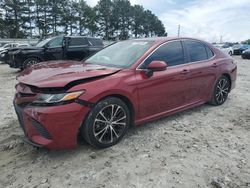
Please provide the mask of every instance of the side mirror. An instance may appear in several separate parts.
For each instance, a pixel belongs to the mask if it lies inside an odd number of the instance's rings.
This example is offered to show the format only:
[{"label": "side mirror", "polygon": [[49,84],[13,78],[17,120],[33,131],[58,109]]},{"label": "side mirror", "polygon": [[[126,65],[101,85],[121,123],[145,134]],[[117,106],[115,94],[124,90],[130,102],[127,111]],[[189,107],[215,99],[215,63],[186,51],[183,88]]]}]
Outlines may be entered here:
[{"label": "side mirror", "polygon": [[167,63],[163,61],[152,61],[148,66],[147,68],[150,70],[155,71],[153,72],[158,71],[163,71],[167,69]]},{"label": "side mirror", "polygon": [[49,44],[48,43],[44,45],[44,50],[47,50],[49,48]]},{"label": "side mirror", "polygon": [[159,71],[163,71],[167,69],[167,63],[163,61],[152,61],[148,66],[145,72],[145,74],[148,78],[152,77],[154,72]]}]

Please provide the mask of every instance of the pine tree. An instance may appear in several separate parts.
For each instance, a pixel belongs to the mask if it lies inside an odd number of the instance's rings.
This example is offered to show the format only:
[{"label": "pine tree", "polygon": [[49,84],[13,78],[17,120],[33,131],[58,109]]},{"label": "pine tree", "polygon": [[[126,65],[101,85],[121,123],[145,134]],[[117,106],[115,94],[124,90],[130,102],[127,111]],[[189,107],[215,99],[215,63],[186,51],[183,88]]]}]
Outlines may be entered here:
[{"label": "pine tree", "polygon": [[128,0],[100,0],[94,8],[90,7],[85,0],[15,0],[2,0],[0,3],[0,37],[33,37],[44,38],[57,35],[63,33],[73,35],[81,35],[102,36],[106,40],[114,40],[116,39],[125,40],[131,37],[145,37],[162,36],[166,35],[164,26],[160,20],[149,10],[144,10],[143,6],[137,5],[131,6],[130,1]]},{"label": "pine tree", "polygon": [[99,29],[99,35],[104,37],[103,38],[103,39],[108,40],[112,40],[114,36],[114,28],[112,22],[113,22],[112,20],[114,16],[113,15],[113,2],[110,0],[100,0],[97,5],[96,7],[97,19],[98,20],[97,22]]},{"label": "pine tree", "polygon": [[134,5],[132,8],[132,18],[131,27],[132,33],[133,33],[135,38],[141,37],[143,34],[143,32],[144,28],[143,30],[144,16],[144,8],[140,5]]},{"label": "pine tree", "polygon": [[31,38],[32,38],[33,32],[34,27],[35,29],[34,22],[35,16],[34,12],[35,14],[34,8],[35,10],[35,4],[34,0],[26,0],[26,1],[23,6],[22,9],[22,11],[21,18],[23,22],[22,25],[22,30],[27,32],[24,32]]},{"label": "pine tree", "polygon": [[130,1],[128,0],[114,0],[113,3],[114,3],[113,14],[114,15],[113,19],[113,23],[116,35],[120,40],[125,40],[129,38],[129,33],[131,22],[131,8]]}]

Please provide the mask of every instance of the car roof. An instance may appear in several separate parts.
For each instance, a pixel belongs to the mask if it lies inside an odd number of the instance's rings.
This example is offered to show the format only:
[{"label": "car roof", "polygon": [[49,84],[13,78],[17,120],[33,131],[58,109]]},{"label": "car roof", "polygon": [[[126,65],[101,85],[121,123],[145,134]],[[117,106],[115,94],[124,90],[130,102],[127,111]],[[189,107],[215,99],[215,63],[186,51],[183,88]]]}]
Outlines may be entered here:
[{"label": "car roof", "polygon": [[103,40],[100,38],[95,37],[81,36],[66,36],[64,37],[73,38],[81,38],[94,39],[98,39]]},{"label": "car roof", "polygon": [[131,40],[142,41],[151,41],[157,43],[163,43],[168,41],[177,40],[183,40],[187,39],[191,40],[195,40],[203,42],[206,42],[204,41],[196,38],[186,37],[153,37],[151,38],[143,38],[133,39]]}]

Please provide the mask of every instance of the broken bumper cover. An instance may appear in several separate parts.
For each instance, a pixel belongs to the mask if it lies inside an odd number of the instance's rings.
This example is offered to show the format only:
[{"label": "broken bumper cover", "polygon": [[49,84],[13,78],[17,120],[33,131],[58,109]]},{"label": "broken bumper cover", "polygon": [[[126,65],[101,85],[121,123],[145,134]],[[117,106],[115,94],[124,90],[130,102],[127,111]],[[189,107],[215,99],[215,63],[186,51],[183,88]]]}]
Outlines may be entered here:
[{"label": "broken bumper cover", "polygon": [[79,129],[82,123],[90,108],[81,105],[76,103],[72,103],[64,105],[47,107],[19,106],[14,101],[14,105],[16,113],[18,117],[19,122],[24,132],[25,136],[24,141],[36,147],[43,147],[49,149],[74,149],[77,145],[77,137]]}]

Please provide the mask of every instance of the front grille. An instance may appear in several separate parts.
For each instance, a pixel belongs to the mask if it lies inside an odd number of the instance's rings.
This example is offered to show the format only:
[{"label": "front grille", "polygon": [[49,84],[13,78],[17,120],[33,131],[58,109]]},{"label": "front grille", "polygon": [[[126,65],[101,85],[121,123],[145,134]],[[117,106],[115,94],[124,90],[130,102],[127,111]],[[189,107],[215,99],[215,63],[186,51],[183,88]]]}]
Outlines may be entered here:
[{"label": "front grille", "polygon": [[34,119],[31,119],[32,124],[36,129],[39,133],[39,134],[45,138],[50,139],[52,139],[51,135],[49,134],[47,130],[43,127],[43,125],[39,123],[39,122]]},{"label": "front grille", "polygon": [[32,97],[36,96],[36,94],[26,93],[19,92],[18,95],[18,97]]}]

